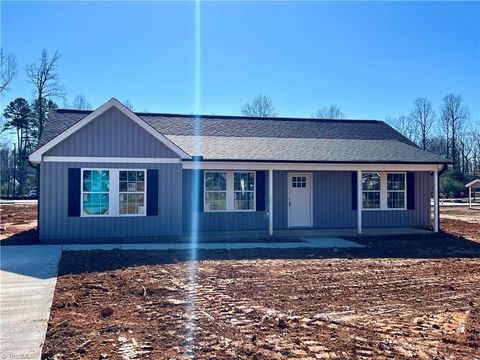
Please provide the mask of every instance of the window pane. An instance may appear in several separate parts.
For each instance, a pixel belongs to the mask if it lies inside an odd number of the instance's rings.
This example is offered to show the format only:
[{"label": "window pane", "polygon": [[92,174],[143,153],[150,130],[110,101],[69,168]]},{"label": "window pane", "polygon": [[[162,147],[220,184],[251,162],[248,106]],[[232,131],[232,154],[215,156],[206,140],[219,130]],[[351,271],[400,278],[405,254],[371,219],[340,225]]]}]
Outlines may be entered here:
[{"label": "window pane", "polygon": [[380,192],[363,192],[362,195],[363,200],[362,204],[363,208],[367,209],[371,209],[380,208]]},{"label": "window pane", "polygon": [[235,192],[234,195],[234,206],[235,210],[254,210],[254,192]]},{"label": "window pane", "polygon": [[119,186],[119,191],[122,192],[126,192],[127,190],[127,182],[123,181],[120,181]]},{"label": "window pane", "polygon": [[205,192],[205,210],[226,210],[226,192]]},{"label": "window pane", "polygon": [[253,191],[254,189],[254,173],[252,172],[238,172],[234,173],[234,190],[237,191]]},{"label": "window pane", "polygon": [[387,190],[405,190],[405,174],[387,174]]},{"label": "window pane", "polygon": [[83,206],[82,204],[83,213],[89,215],[104,215],[109,213],[109,170],[83,170],[83,182],[82,186],[83,192],[82,200]]},{"label": "window pane", "polygon": [[207,172],[205,176],[205,191],[214,191],[212,190],[225,191],[226,189],[226,173],[222,172]]},{"label": "window pane", "polygon": [[120,192],[119,197],[119,214],[130,214],[134,215],[139,214],[144,214],[145,202],[145,197],[144,193],[145,187],[145,171],[129,170],[124,171],[119,171],[119,178],[120,179],[119,188]]},{"label": "window pane", "polygon": [[83,210],[85,214],[92,215],[97,215],[108,214],[109,206],[109,193],[85,193],[83,196]]},{"label": "window pane", "polygon": [[387,197],[387,204],[388,208],[394,208],[392,209],[399,208],[405,208],[405,194],[402,190],[398,192],[388,192]]},{"label": "window pane", "polygon": [[362,186],[363,190],[380,190],[380,186],[381,182],[379,173],[363,173],[362,176]]}]

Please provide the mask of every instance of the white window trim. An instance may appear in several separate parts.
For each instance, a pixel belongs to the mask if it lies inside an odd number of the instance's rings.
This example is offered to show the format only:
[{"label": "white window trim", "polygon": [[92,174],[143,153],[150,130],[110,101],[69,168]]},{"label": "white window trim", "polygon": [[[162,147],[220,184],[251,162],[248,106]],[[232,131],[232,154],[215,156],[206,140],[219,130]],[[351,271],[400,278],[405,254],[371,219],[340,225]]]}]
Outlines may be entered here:
[{"label": "white window trim", "polygon": [[[256,212],[256,192],[257,188],[256,177],[256,171],[252,170],[237,170],[233,171],[211,170],[204,170],[203,187],[203,195],[204,193],[203,204],[204,212],[222,212],[220,213],[229,212]],[[234,209],[234,196],[235,192],[234,187],[234,173],[253,173],[254,179],[253,202],[253,209]],[[213,210],[207,209],[206,204],[206,192],[226,192],[226,210]],[[206,190],[205,186],[207,173],[226,173],[226,191],[219,190],[219,191],[212,190],[212,191]]]},{"label": "white window trim", "polygon": [[[112,217],[142,217],[147,215],[147,169],[121,168],[81,168],[81,194],[80,192],[81,200],[81,209],[80,216],[83,217],[93,218]],[[84,191],[83,190],[83,176],[84,172],[89,170],[96,171],[109,171],[109,214],[88,214],[84,213],[83,206]],[[119,171],[144,171],[144,177],[145,181],[144,188],[144,214],[120,214],[119,211]]]},{"label": "white window trim", "polygon": [[[203,202],[203,207],[205,212],[226,212],[228,209],[228,175],[226,171],[206,171],[204,172],[203,185],[203,197],[204,195]],[[225,174],[226,186],[225,190],[206,190],[206,183],[207,173],[223,173]],[[212,193],[225,193],[225,210],[215,210],[207,209],[206,204],[206,194],[207,192]]]},{"label": "white window trim", "polygon": [[[362,171],[362,181],[363,179],[363,174],[379,173],[381,182],[380,183],[380,208],[363,208],[363,192],[378,192],[378,190],[368,190],[364,191],[362,185],[362,201],[359,205],[362,211],[402,211],[407,210],[407,173],[399,171]],[[405,179],[404,202],[404,208],[388,208],[388,201],[387,199],[388,195],[387,182],[387,178],[388,174],[404,174]],[[395,192],[401,192],[400,190]]]},{"label": "white window trim", "polygon": [[[117,174],[117,183],[116,181],[117,191],[116,190],[117,197],[116,204],[117,208],[117,212],[118,216],[123,217],[129,217],[146,216],[147,210],[147,170],[145,169],[135,169],[131,168],[133,169],[118,169]],[[122,171],[143,171],[144,173],[144,192],[143,190],[144,198],[144,210],[143,214],[120,214],[119,209],[120,202],[119,177],[119,172]],[[124,193],[129,193],[127,192],[121,192]],[[138,191],[134,193],[139,193]]]}]

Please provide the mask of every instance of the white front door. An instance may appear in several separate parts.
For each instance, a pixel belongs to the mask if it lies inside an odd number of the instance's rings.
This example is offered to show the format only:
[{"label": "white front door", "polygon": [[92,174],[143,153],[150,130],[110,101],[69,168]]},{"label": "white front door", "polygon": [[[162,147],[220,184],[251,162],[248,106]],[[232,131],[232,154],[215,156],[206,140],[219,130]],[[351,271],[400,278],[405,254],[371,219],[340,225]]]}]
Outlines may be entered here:
[{"label": "white front door", "polygon": [[312,227],[312,173],[288,173],[288,227]]}]

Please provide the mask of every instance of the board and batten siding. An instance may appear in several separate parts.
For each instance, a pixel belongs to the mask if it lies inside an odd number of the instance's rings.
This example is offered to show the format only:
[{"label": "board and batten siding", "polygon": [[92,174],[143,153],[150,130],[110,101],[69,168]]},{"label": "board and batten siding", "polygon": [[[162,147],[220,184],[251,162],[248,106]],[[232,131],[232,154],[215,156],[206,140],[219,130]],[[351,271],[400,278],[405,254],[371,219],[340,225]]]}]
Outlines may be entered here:
[{"label": "board and batten siding", "polygon": [[[350,171],[311,171],[313,178],[312,183],[313,197],[313,228],[322,229],[330,229],[353,228],[357,227],[357,211],[352,209],[352,176]],[[362,211],[363,225],[366,228],[407,227],[421,227],[428,228],[430,224],[430,203],[431,175],[427,172],[415,172],[415,210],[366,210]],[[288,229],[288,171],[274,171],[274,229]]]},{"label": "board and batten siding", "polygon": [[135,157],[174,158],[179,156],[177,154],[154,137],[117,109],[113,108],[108,110],[74,133],[45,153],[46,156],[70,156],[101,157]]},{"label": "board and batten siding", "polygon": [[[263,230],[268,228],[268,216],[266,211],[232,212],[199,212],[198,209],[192,209],[193,175],[193,170],[183,170],[183,231],[187,233],[191,231],[192,225],[192,211],[198,214],[198,230],[203,232],[208,231],[246,230]],[[265,204],[268,204],[268,173],[265,174]]]},{"label": "board and batten siding", "polygon": [[[352,176],[350,171],[312,171],[313,209],[313,228],[320,229],[336,229],[357,228],[357,211],[352,209]],[[364,210],[362,215],[363,219],[362,223],[365,228],[407,227],[417,227],[428,228],[430,223],[430,201],[431,175],[427,172],[415,172],[415,210]],[[248,212],[199,212],[195,210],[198,214],[198,231],[234,230],[263,230],[268,229],[268,213],[264,211]],[[274,171],[274,229],[288,229],[288,171]],[[190,232],[192,217],[192,170],[183,170],[183,226],[184,232]],[[265,178],[266,184],[266,202],[268,205],[268,172]]]},{"label": "board and batten siding", "polygon": [[[40,194],[39,233],[41,241],[56,240],[61,240],[66,243],[81,239],[90,242],[106,242],[106,238],[119,243],[122,239],[134,238],[147,238],[151,237],[181,235],[182,231],[182,173],[181,164],[140,164],[57,162],[43,162],[40,168]],[[113,168],[130,169],[158,169],[159,176],[158,189],[158,216],[68,217],[68,168],[91,168],[106,169]]]}]

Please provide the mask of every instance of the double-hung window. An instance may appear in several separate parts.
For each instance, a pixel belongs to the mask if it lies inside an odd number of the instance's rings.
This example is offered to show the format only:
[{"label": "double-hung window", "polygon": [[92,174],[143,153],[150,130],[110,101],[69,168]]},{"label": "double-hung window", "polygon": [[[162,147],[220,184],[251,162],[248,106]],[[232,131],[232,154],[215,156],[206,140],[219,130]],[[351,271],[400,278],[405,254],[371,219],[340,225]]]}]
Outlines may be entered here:
[{"label": "double-hung window", "polygon": [[108,215],[110,210],[110,170],[83,170],[82,183],[82,212],[86,215]]},{"label": "double-hung window", "polygon": [[372,209],[378,209],[382,210],[389,209],[406,209],[406,173],[370,172],[364,172],[362,175],[362,208],[367,210]]},{"label": "double-hung window", "polygon": [[379,173],[362,173],[362,188],[363,192],[362,197],[362,205],[364,209],[379,209],[381,206],[381,177]]},{"label": "double-hung window", "polygon": [[123,216],[146,215],[146,170],[120,169],[82,169],[81,174],[82,187],[81,202],[82,216]]},{"label": "double-hung window", "polygon": [[218,172],[206,171],[204,177],[204,209],[206,212],[219,211],[255,211],[255,172],[241,171],[224,171]]},{"label": "double-hung window", "polygon": [[204,182],[205,180],[205,211],[226,211],[227,185],[226,172],[206,172]]},{"label": "double-hung window", "polygon": [[119,170],[119,215],[141,215],[145,213],[145,170]]},{"label": "double-hung window", "polygon": [[254,210],[255,186],[255,176],[253,172],[234,172],[234,210]]},{"label": "double-hung window", "polygon": [[391,209],[405,209],[405,191],[406,179],[405,173],[387,173],[387,207]]}]

